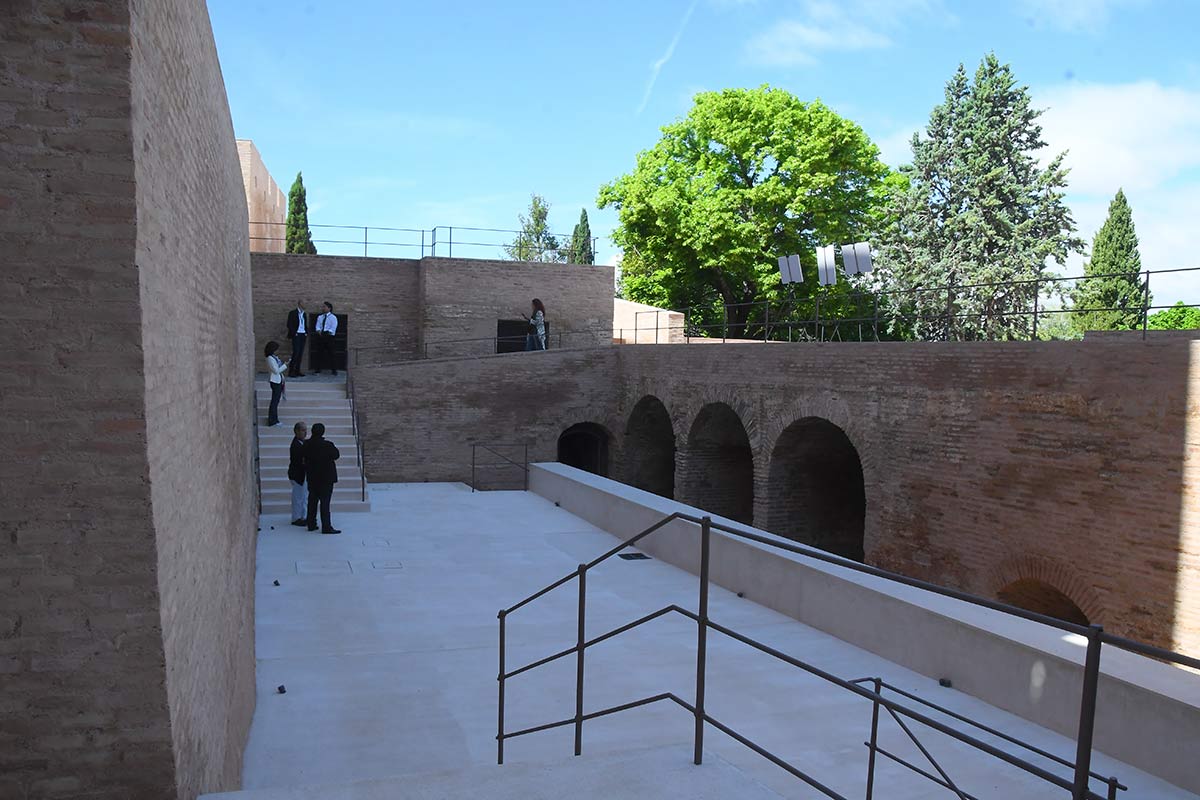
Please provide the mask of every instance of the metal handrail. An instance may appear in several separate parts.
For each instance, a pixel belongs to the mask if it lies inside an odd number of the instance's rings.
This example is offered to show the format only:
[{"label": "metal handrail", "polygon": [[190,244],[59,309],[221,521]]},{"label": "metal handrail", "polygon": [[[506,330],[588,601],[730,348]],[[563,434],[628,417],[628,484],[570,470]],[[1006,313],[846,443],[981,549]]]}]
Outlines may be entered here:
[{"label": "metal handrail", "polygon": [[356,460],[360,475],[360,493],[362,502],[366,501],[365,465],[363,453],[363,443],[361,438],[356,397],[353,379],[353,372],[348,362],[346,371],[347,375],[348,398],[351,406],[352,430],[355,439],[356,449]]},{"label": "metal handrail", "polygon": [[[473,494],[476,490],[476,468],[482,466],[498,466],[502,467],[511,465],[521,469],[523,473],[523,489],[528,491],[529,471],[528,443],[511,444],[497,443],[472,443],[472,456],[471,489]],[[496,451],[494,447],[519,447],[524,447],[524,463],[519,463]],[[481,465],[477,464],[477,452],[480,448],[503,460],[508,464],[489,464]]]},{"label": "metal handrail", "polygon": [[[1200,659],[1109,634],[1097,625],[1083,626],[866,565],[816,550],[765,537],[751,530],[675,511],[569,574],[498,613],[499,641],[497,760],[502,765],[505,740],[528,733],[571,724],[575,725],[575,755],[582,751],[582,722],[595,716],[663,699],[679,699],[669,693],[591,714],[583,714],[584,654],[587,648],[673,611],[694,620],[698,625],[696,703],[690,708],[696,719],[694,762],[702,763],[703,725],[707,722],[830,797],[842,797],[813,778],[704,713],[706,661],[706,633],[709,628],[872,701],[874,705],[867,796],[871,797],[876,752],[896,761],[895,755],[877,746],[876,733],[879,707],[885,708],[915,741],[912,733],[897,715],[902,715],[1064,789],[1070,789],[1075,800],[1111,800],[1124,786],[1114,778],[1105,778],[1090,770],[1101,650],[1104,643],[1169,662],[1200,669]],[[881,678],[847,681],[711,621],[708,616],[709,559],[711,531],[715,529],[737,537],[838,566],[1086,636],[1088,645],[1085,659],[1076,760],[1072,763],[904,692],[906,697],[1072,768],[1074,775],[1071,781],[883,696]],[[671,605],[590,640],[585,639],[586,575],[589,570],[676,519],[700,526],[701,541],[699,614]],[[578,579],[578,628],[576,645],[511,671],[505,671],[506,616],[572,580]],[[512,733],[504,731],[505,682],[511,678],[572,654],[577,658],[576,713],[573,718]],[[939,772],[940,778],[904,761],[905,766],[955,792],[963,800],[972,797],[959,790],[918,741],[918,746]],[[1107,799],[1092,791],[1089,784],[1094,776],[1108,785]],[[878,681],[875,692],[860,685],[864,680]]]}]

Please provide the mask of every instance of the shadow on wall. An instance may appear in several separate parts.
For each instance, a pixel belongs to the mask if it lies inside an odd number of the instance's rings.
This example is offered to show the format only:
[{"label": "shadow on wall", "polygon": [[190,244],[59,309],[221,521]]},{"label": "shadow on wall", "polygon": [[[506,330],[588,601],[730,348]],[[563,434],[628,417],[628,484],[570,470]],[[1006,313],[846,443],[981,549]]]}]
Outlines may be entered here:
[{"label": "shadow on wall", "polygon": [[684,472],[680,494],[682,502],[741,523],[753,524],[754,469],[752,452],[746,428],[735,410],[726,404],[718,402],[703,406],[689,432]]},{"label": "shadow on wall", "polygon": [[648,394],[636,404],[630,415],[625,433],[625,482],[635,487],[672,500],[675,494],[675,466],[676,448],[675,435],[669,413],[660,399]]}]

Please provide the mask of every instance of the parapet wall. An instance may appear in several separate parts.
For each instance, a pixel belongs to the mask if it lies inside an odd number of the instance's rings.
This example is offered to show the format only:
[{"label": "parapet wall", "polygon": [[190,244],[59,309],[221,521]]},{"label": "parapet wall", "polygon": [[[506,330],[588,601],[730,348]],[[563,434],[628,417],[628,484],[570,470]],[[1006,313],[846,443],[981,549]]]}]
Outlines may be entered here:
[{"label": "parapet wall", "polygon": [[283,253],[286,245],[286,230],[287,200],[267,169],[257,148],[251,140],[238,139],[236,143],[248,211],[249,223],[250,249],[255,252]]}]

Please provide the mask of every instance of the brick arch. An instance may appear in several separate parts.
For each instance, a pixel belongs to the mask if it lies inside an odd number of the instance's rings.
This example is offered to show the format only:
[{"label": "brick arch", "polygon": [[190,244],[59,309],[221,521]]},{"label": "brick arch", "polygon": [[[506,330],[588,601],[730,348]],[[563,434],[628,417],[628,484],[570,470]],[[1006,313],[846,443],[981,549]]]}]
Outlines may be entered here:
[{"label": "brick arch", "polygon": [[591,420],[584,420],[564,427],[559,433],[556,446],[556,460],[574,466],[607,478],[612,472],[613,447],[616,440],[608,426]]},{"label": "brick arch", "polygon": [[661,399],[653,394],[645,394],[629,410],[624,430],[622,457],[622,476],[625,483],[667,498],[674,498],[677,443],[677,434],[668,409]]},{"label": "brick arch", "polygon": [[677,451],[677,474],[678,498],[687,504],[745,524],[753,524],[755,490],[757,481],[755,443],[757,436],[756,417],[745,400],[731,393],[723,395],[706,395],[694,401],[685,426],[678,434],[685,445]]},{"label": "brick arch", "polygon": [[1105,619],[1105,609],[1094,589],[1082,576],[1080,571],[1052,558],[1045,556],[1024,554],[1009,557],[991,572],[987,589],[989,597],[1000,598],[1005,589],[1021,582],[1031,582],[1045,586],[1062,594],[1081,610],[1090,622],[1097,623]]}]

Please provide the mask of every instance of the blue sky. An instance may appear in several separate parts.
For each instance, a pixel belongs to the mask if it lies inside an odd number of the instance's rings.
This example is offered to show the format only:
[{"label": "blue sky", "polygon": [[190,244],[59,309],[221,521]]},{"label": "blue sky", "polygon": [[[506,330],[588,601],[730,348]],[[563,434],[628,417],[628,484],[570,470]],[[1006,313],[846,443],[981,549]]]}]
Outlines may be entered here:
[{"label": "blue sky", "polygon": [[[593,208],[599,185],[632,168],[636,154],[656,142],[660,126],[686,114],[695,91],[772,84],[806,99],[819,99],[864,127],[893,166],[908,159],[907,141],[942,97],[944,84],[960,61],[972,70],[989,50],[1010,64],[1043,108],[1047,154],[1066,149],[1073,170],[1069,198],[1082,234],[1090,241],[1118,186],[1130,196],[1147,268],[1200,266],[1193,244],[1200,218],[1200,4],[1191,0],[1007,0],[996,2],[936,0],[610,0],[600,3],[529,0],[520,3],[288,0],[208,0],[237,136],[254,140],[283,191],[303,169],[313,223],[419,228],[447,225],[514,228],[533,191],[550,201],[552,227],[569,232],[585,206],[598,236],[612,230],[616,213]],[[1155,298],[1200,302],[1200,279],[1162,279]],[[611,263],[619,254],[602,240],[598,256]]]}]

